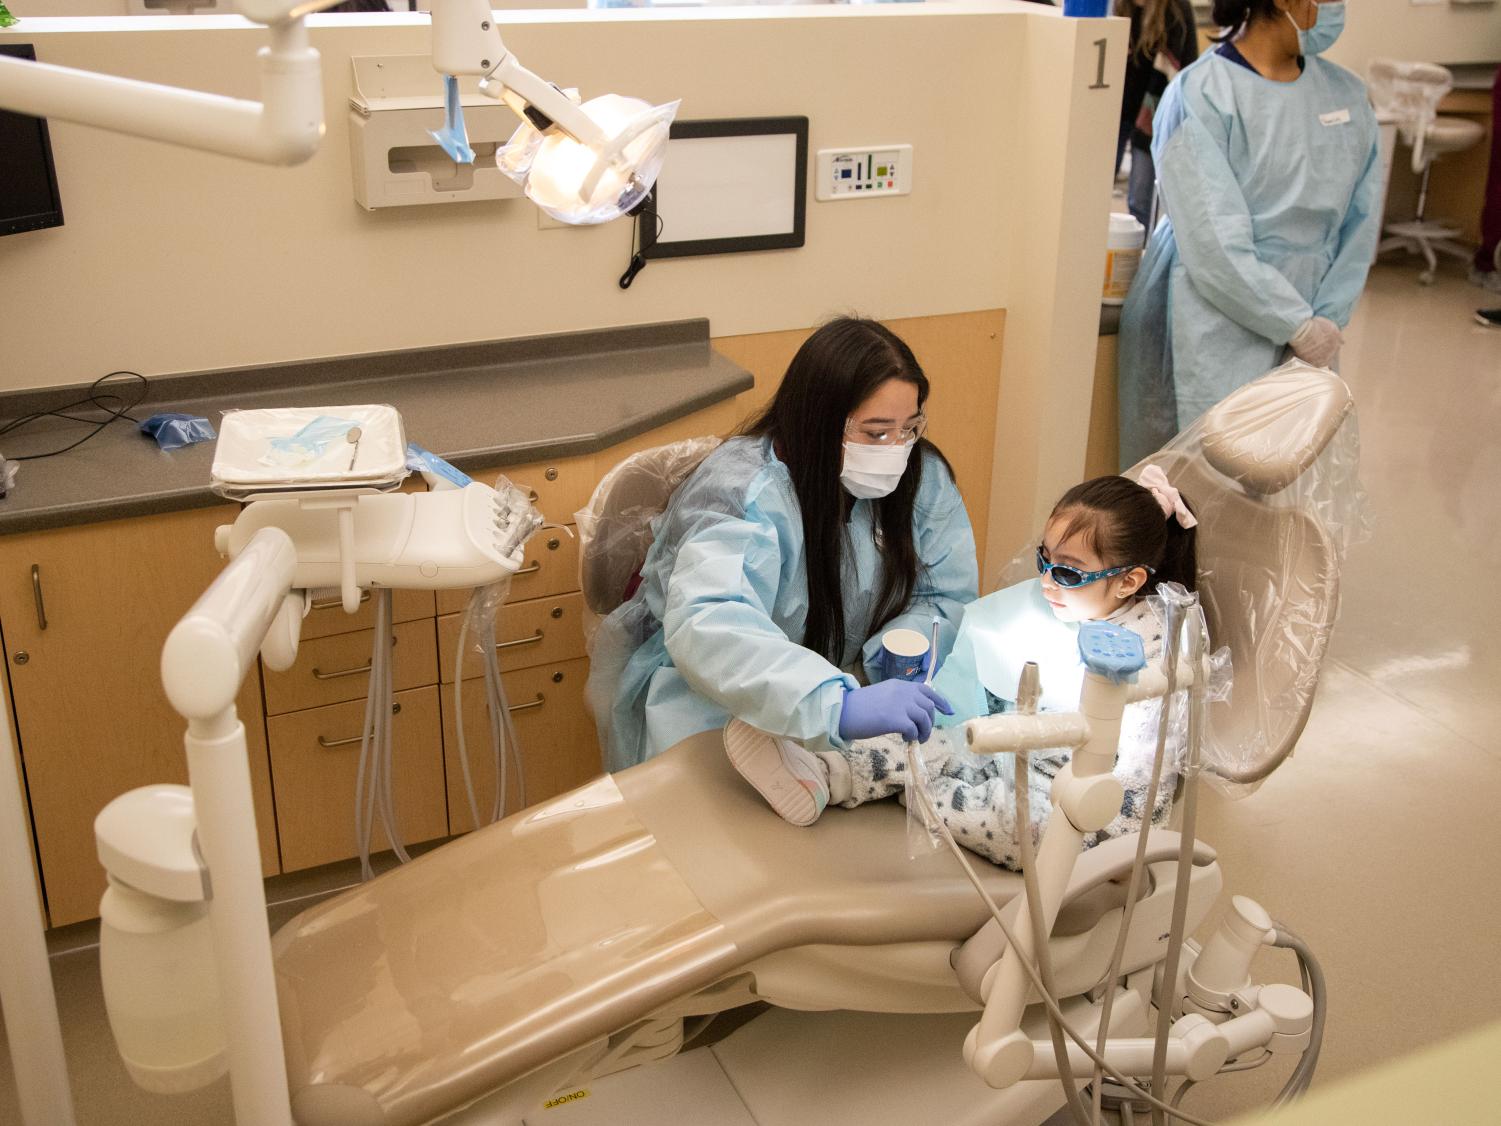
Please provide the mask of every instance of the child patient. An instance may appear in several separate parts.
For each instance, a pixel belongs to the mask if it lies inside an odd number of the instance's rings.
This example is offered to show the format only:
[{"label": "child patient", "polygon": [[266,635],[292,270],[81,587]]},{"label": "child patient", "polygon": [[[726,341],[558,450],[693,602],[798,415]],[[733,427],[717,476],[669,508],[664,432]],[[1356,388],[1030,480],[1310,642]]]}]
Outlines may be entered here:
[{"label": "child patient", "polygon": [[[960,844],[1005,867],[1018,869],[1015,774],[1010,756],[978,756],[964,749],[963,730],[954,726],[974,717],[1013,710],[1018,677],[1025,661],[1038,661],[1042,684],[1041,711],[1076,709],[1084,671],[1077,652],[1078,623],[1101,619],[1134,631],[1142,638],[1148,661],[1160,659],[1162,627],[1145,597],[1163,581],[1195,589],[1195,517],[1159,468],[1148,466],[1138,484],[1122,476],[1099,477],[1072,488],[1056,504],[1035,554],[1039,577],[993,593],[967,606],[954,649],[932,684],[955,709],[921,750],[935,807]],[[830,802],[849,808],[903,792],[906,780],[905,742],[897,735],[857,741],[840,750],[812,752],[796,742],[768,735],[735,720],[726,728],[726,748],[735,766],[787,821],[811,825]],[[1124,715],[1115,772],[1126,792],[1120,815],[1087,841],[1088,845],[1140,830],[1156,747],[1159,700],[1129,704]],[[1031,754],[1028,775],[1034,831],[1039,834],[1048,814],[1050,782],[1070,756],[1064,750]],[[1150,820],[1166,821],[1176,780],[1177,746],[1170,735],[1164,772]]]}]

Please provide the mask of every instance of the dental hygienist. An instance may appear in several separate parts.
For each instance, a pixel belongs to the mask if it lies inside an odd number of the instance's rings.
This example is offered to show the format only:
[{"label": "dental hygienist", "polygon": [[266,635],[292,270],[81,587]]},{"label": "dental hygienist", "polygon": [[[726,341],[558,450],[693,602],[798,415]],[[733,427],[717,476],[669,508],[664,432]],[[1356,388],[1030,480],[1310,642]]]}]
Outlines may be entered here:
[{"label": "dental hygienist", "polygon": [[[589,698],[600,727],[606,769],[615,771],[637,764],[693,734],[722,727],[733,716],[770,733],[843,747],[848,740],[893,732],[928,736],[935,708],[948,707],[930,687],[904,681],[879,682],[880,634],[902,626],[928,634],[937,615],[940,659],[953,642],[963,606],[977,596],[978,574],[973,533],[949,466],[938,449],[923,438],[929,383],[908,345],[874,320],[839,318],[818,329],[799,349],[766,411],[709,455],[677,492],[657,522],[638,591],[604,621],[593,646]],[[867,687],[848,672],[863,665]]]},{"label": "dental hygienist", "polygon": [[1363,83],[1355,75],[1320,57],[1344,27],[1345,4],[1339,0],[1213,0],[1213,20],[1226,30],[1219,46],[1182,71],[1166,90],[1155,117],[1152,148],[1166,217],[1156,228],[1123,310],[1119,342],[1120,445],[1123,468],[1147,457],[1216,402],[1282,362],[1284,349],[1315,366],[1332,367],[1378,243],[1383,188],[1376,121]]}]

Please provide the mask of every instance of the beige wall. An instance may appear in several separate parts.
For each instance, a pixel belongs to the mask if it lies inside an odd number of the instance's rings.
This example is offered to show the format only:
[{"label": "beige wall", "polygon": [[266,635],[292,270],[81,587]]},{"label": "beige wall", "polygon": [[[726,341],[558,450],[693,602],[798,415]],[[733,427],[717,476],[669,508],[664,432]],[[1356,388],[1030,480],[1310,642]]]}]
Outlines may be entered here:
[{"label": "beige wall", "polygon": [[1501,61],[1501,6],[1435,4],[1415,5],[1408,0],[1360,0],[1347,6],[1347,26],[1337,44],[1327,53],[1329,58],[1363,76],[1371,58],[1384,57],[1442,63]]},{"label": "beige wall", "polygon": [[[0,389],[83,383],[117,367],[155,374],[707,315],[716,337],[802,329],[847,309],[890,320],[1007,309],[1003,371],[979,373],[1001,383],[990,511],[972,514],[994,544],[1013,545],[1083,466],[1118,88],[1091,91],[1102,37],[1113,74],[1124,46],[1124,21],[1067,21],[1048,8],[1002,0],[879,8],[815,7],[636,12],[522,12],[503,15],[507,44],[534,70],[560,83],[683,101],[682,118],[808,114],[811,147],[909,142],[915,146],[914,194],[904,198],[808,204],[807,245],[799,250],[654,262],[625,293],[615,284],[628,259],[629,226],[539,230],[535,211],[522,200],[364,212],[352,202],[347,124],[350,56],[427,52],[425,17],[317,17],[310,21],[324,64],[328,136],[315,158],[297,169],[264,168],[54,120],[53,137],[67,225],[0,240],[6,328],[0,340]],[[230,16],[186,19],[28,20],[5,35],[34,41],[42,60],[240,96],[256,95],[254,54],[265,33]]]},{"label": "beige wall", "polygon": [[[908,198],[808,205],[808,244],[799,250],[654,262],[625,293],[616,284],[629,255],[630,226],[538,230],[537,212],[522,199],[364,212],[352,200],[347,127],[350,55],[426,52],[429,34],[423,17],[320,17],[312,38],[324,58],[328,136],[312,161],[295,169],[265,168],[57,121],[52,131],[66,219],[64,228],[0,240],[0,270],[7,281],[5,359],[0,387],[80,383],[123,365],[150,374],[707,315],[717,336],[805,326],[844,308],[890,318],[1004,306],[1016,145],[1015,82],[1027,16],[960,14],[934,8],[893,17],[817,8],[786,16],[764,10],[706,17],[651,13],[523,13],[506,19],[506,42],[529,66],[555,81],[663,100],[682,96],[684,118],[806,113],[812,120],[810,147],[906,141],[915,145],[915,192]],[[255,52],[265,33],[230,16],[191,20],[117,20],[91,31],[67,21],[28,21],[23,26],[44,60],[241,96],[256,95]],[[899,92],[880,67],[898,61],[909,83]],[[966,177],[979,189],[973,203],[962,204]]]}]

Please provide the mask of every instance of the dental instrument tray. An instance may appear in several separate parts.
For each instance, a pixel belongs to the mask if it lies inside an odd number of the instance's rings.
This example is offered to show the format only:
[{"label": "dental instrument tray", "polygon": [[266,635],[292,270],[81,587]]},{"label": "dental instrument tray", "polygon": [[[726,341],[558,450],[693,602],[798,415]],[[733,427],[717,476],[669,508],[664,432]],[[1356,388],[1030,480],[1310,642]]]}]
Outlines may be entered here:
[{"label": "dental instrument tray", "polygon": [[272,492],[280,494],[334,490],[387,491],[397,488],[407,475],[404,430],[400,414],[388,404],[371,404],[332,407],[225,410],[211,472],[211,488],[228,499],[242,500]]}]

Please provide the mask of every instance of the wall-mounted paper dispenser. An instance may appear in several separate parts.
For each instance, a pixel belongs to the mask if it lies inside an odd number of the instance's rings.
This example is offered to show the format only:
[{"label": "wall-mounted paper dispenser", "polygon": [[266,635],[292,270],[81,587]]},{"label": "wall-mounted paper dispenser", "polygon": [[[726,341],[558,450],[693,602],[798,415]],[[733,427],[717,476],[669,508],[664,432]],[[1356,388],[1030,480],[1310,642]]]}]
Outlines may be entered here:
[{"label": "wall-mounted paper dispenser", "polygon": [[518,198],[522,191],[494,166],[495,149],[510,138],[520,120],[505,104],[479,94],[472,79],[462,79],[460,85],[465,124],[476,158],[474,165],[456,165],[428,133],[443,124],[443,78],[433,70],[429,54],[351,58],[354,90],[350,98],[350,140],[355,201],[368,210],[385,207]]}]

